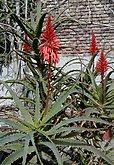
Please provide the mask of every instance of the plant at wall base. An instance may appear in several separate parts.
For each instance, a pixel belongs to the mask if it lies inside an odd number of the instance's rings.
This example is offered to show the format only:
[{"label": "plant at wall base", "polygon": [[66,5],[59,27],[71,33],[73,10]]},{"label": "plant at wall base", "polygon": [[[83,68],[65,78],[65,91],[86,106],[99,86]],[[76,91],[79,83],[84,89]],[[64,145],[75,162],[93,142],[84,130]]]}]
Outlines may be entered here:
[{"label": "plant at wall base", "polygon": [[[114,94],[113,81],[114,80],[109,77],[114,73],[114,71],[113,69],[109,71],[108,71],[107,75],[104,75],[108,68],[108,64],[104,55],[104,54],[103,50],[100,55],[100,57],[96,65],[96,69],[93,73],[91,69],[92,65],[93,64],[89,65],[90,63],[88,65],[85,72],[83,72],[83,78],[82,82],[78,82],[81,84],[82,94],[82,102],[84,103],[85,107],[86,108],[90,106],[96,109],[100,112],[100,113],[103,118],[103,114],[104,115],[108,117],[109,116],[111,117],[110,115],[114,113],[113,111],[114,107]],[[101,75],[101,82],[99,83],[97,79],[99,78],[99,72]],[[86,100],[85,98],[83,102],[83,97],[86,97]],[[112,120],[113,118],[113,114],[112,116]],[[92,59],[93,61],[93,58]]]},{"label": "plant at wall base", "polygon": [[[22,81],[20,82],[26,86],[29,90],[33,92],[33,98],[35,99],[30,98],[29,101],[31,104],[31,106],[26,106],[26,98],[21,101],[17,95],[6,82],[0,81],[3,85],[7,88],[15,102],[16,106],[21,112],[21,117],[14,117],[7,119],[1,117],[0,121],[8,125],[14,129],[9,132],[5,131],[6,132],[1,133],[0,139],[1,151],[7,152],[7,156],[1,163],[1,165],[5,165],[15,163],[19,164],[20,163],[24,165],[28,163],[32,164],[33,162],[39,164],[54,164],[63,165],[71,160],[70,165],[74,160],[81,163],[85,162],[86,164],[91,160],[88,160],[85,150],[86,150],[87,154],[93,153],[101,157],[107,162],[112,165],[114,165],[112,161],[96,148],[88,143],[89,141],[89,133],[94,135],[98,131],[102,130],[102,127],[97,129],[89,126],[83,127],[80,124],[85,121],[85,122],[103,124],[109,125],[111,124],[101,119],[93,118],[89,117],[65,116],[65,112],[66,108],[71,106],[72,102],[67,102],[68,97],[71,97],[76,94],[81,94],[77,86],[75,79],[71,77],[67,74],[63,73],[61,69],[54,68],[56,71],[56,73],[52,72],[50,82],[53,84],[52,87],[55,88],[50,97],[49,100],[45,115],[44,114],[44,110],[46,101],[43,102],[40,93],[39,85],[40,81],[36,82],[35,78],[33,79],[35,83],[32,87],[31,83],[32,79],[29,78],[30,81]],[[81,155],[85,156],[84,160],[81,160]],[[69,151],[69,155],[69,158],[65,151]],[[70,150],[68,150],[68,147],[71,147]],[[43,83],[46,82],[42,79]],[[86,139],[84,136],[86,133]],[[53,66],[51,65],[51,66],[53,70]],[[66,156],[61,156],[64,154]],[[80,160],[77,159],[80,157]]]},{"label": "plant at wall base", "polygon": [[[44,63],[40,57],[39,47],[42,41],[40,41],[40,39],[41,35],[45,28],[44,26],[43,28],[44,20],[45,18],[48,13],[42,13],[42,6],[41,1],[37,1],[35,2],[36,6],[36,12],[33,13],[34,17],[31,18],[26,20],[23,17],[19,16],[16,14],[14,12],[10,7],[3,3],[7,9],[8,14],[8,18],[11,19],[14,24],[17,24],[20,29],[20,32],[22,33],[17,33],[17,32],[12,25],[9,29],[8,27],[4,28],[1,27],[1,32],[7,32],[12,35],[18,39],[19,38],[22,42],[23,40],[22,49],[22,50],[15,49],[13,50],[16,54],[16,57],[18,57],[17,63],[19,63],[21,60],[25,62],[25,65],[32,74],[32,77],[29,73],[25,73],[26,72],[23,66],[22,70],[23,68],[25,75],[25,79],[27,79],[31,85],[35,86],[36,85],[36,81],[41,82],[39,83],[40,89],[40,95],[42,95],[42,100],[45,100],[46,95],[47,91],[47,85],[41,80],[44,79],[47,83],[48,76],[47,71],[48,73],[48,67],[47,63]],[[60,23],[66,21],[63,19],[59,19],[59,16],[56,21],[55,19],[53,22],[54,25],[53,29],[56,29],[60,24]],[[19,81],[19,85],[21,83],[20,79]],[[68,20],[69,19],[65,20],[68,21]],[[20,70],[17,71],[20,72]],[[29,91],[26,92],[29,93]],[[24,33],[24,38],[23,36]],[[56,47],[55,50],[57,49]],[[17,77],[18,79],[18,74]],[[16,82],[18,81],[17,79]]]},{"label": "plant at wall base", "polygon": [[[80,93],[80,100],[82,107],[86,109],[88,114],[90,113],[91,114],[96,112],[97,113],[99,117],[103,117],[103,116],[108,119],[109,117],[109,120],[113,120],[114,116],[114,110],[113,112],[114,106],[114,95],[113,80],[110,76],[114,73],[114,69],[112,68],[111,67],[108,71],[108,63],[104,54],[104,53],[103,49],[100,54],[100,57],[97,62],[96,66],[97,67],[93,69],[94,62],[96,57],[97,57],[98,51],[97,53],[98,47],[97,48],[96,38],[94,32],[92,32],[92,40],[90,46],[90,52],[92,56],[87,66],[83,63],[81,64],[83,65],[85,69],[82,69],[79,76],[79,85],[81,88],[79,89],[83,92]],[[101,76],[101,81],[100,83],[98,82],[99,78],[99,73]],[[107,73],[105,76],[105,72],[107,71]]]},{"label": "plant at wall base", "polygon": [[[92,67],[92,63],[90,66],[90,62],[83,73],[83,76],[82,81],[79,81],[80,89],[81,93],[80,91],[79,97],[80,101],[80,106],[86,116],[91,117],[96,117],[104,119],[109,122],[113,123],[114,119],[114,82],[112,77],[111,79],[111,75],[114,73],[114,69],[112,68],[108,70],[107,69],[110,67],[107,61],[103,51],[102,51],[96,65],[96,69],[93,73],[91,67]],[[99,142],[98,141],[100,140],[102,144],[102,141],[111,140],[113,137],[113,126],[108,126],[108,127],[102,124],[101,127],[103,128],[103,132],[102,133],[94,134],[94,136],[96,140],[94,141],[95,145],[99,144]],[[105,150],[106,148],[102,149],[105,153],[111,154],[111,150]],[[87,122],[83,122],[82,125],[87,125]],[[98,81],[101,77],[101,81],[100,82]],[[99,75],[99,74],[102,74],[100,78]],[[107,71],[107,74],[103,74],[106,72]],[[86,134],[83,135],[86,137]],[[97,138],[100,139],[97,141]],[[91,59],[93,60],[93,56]],[[102,145],[101,148],[103,148]]]},{"label": "plant at wall base", "polygon": [[[11,131],[5,131],[1,133],[0,137],[0,141],[1,151],[7,152],[7,156],[1,163],[2,165],[17,164],[42,164],[46,165],[51,164],[55,164],[62,165],[67,163],[72,164],[74,161],[83,164],[89,164],[91,161],[88,155],[95,157],[96,154],[98,162],[100,158],[104,159],[109,164],[113,165],[113,161],[106,156],[98,149],[91,145],[91,141],[95,139],[96,135],[102,130],[102,125],[108,126],[112,125],[108,122],[104,120],[98,118],[86,117],[74,114],[74,111],[72,115],[66,114],[67,107],[71,110],[75,104],[75,112],[78,111],[83,110],[81,106],[74,100],[83,101],[86,108],[90,106],[93,107],[97,105],[100,110],[102,109],[102,104],[101,106],[99,99],[93,94],[96,94],[97,85],[95,81],[96,73],[91,71],[92,64],[96,54],[92,58],[89,63],[84,75],[83,79],[73,78],[69,73],[64,73],[61,68],[56,68],[55,66],[59,59],[57,54],[59,49],[58,42],[52,28],[50,15],[48,16],[46,29],[42,35],[43,22],[46,14],[42,15],[38,14],[37,25],[36,23],[35,30],[29,23],[18,17],[13,13],[11,13],[11,17],[18,23],[23,30],[26,35],[25,39],[21,38],[24,42],[23,47],[23,51],[15,50],[18,54],[27,65],[30,70],[32,74],[27,74],[24,70],[25,78],[21,80],[9,80],[5,82],[0,81],[7,89],[10,93],[17,107],[21,113],[21,116],[17,117],[12,117],[8,119],[0,117],[0,121],[10,126]],[[17,95],[13,90],[7,83],[15,83],[22,84],[26,90],[32,92],[32,97],[19,97],[23,95]],[[31,54],[30,49],[34,51],[34,54]],[[110,94],[109,90],[109,95],[112,95],[112,90]],[[82,124],[84,121],[87,125]],[[97,94],[99,97],[99,89]],[[73,71],[70,72],[72,75]],[[97,124],[99,126],[97,129]],[[101,88],[101,86],[97,88]],[[82,77],[82,71],[81,74]]]},{"label": "plant at wall base", "polygon": [[[44,111],[45,106],[40,95],[39,82],[36,82],[36,86],[32,86],[27,81],[23,81],[24,84],[29,90],[33,92],[33,98],[35,99],[30,98],[31,106],[24,106],[24,101],[26,104],[26,98],[21,101],[15,92],[11,88],[6,82],[0,81],[8,90],[13,98],[15,102],[16,106],[20,111],[22,116],[18,117],[14,117],[7,119],[1,117],[0,121],[8,125],[14,129],[9,132],[5,131],[6,132],[1,133],[0,139],[1,151],[7,152],[7,157],[0,163],[3,165],[8,165],[14,162],[18,164],[20,163],[24,165],[28,163],[32,164],[33,162],[39,164],[55,164],[61,165],[67,163],[71,164],[75,161],[83,164],[87,164],[91,161],[88,157],[89,154],[95,158],[95,155],[98,155],[97,160],[99,163],[99,156],[107,162],[112,165],[114,163],[107,157],[98,149],[91,145],[91,139],[94,139],[97,134],[103,129],[101,125],[110,126],[110,124],[104,120],[97,118],[88,117],[80,116],[82,117],[74,116],[65,116],[65,110],[72,107],[73,99],[70,103],[66,100],[70,97],[72,98],[77,94],[81,95],[81,91],[76,82],[76,79],[71,77],[60,70],[56,68],[56,73],[52,72],[51,79],[55,82],[51,82],[54,89],[49,100],[45,116]],[[91,126],[91,122],[95,125],[99,124],[98,128]],[[83,122],[88,123],[86,126],[82,125]],[[85,91],[85,96],[88,96]]]},{"label": "plant at wall base", "polygon": [[[8,90],[12,96],[16,104],[16,106],[20,111],[22,116],[18,117],[19,118],[13,117],[8,119],[0,118],[1,122],[5,123],[15,129],[10,132],[4,131],[6,132],[1,133],[0,140],[1,151],[5,151],[9,155],[1,163],[1,165],[8,165],[16,161],[20,161],[23,165],[32,160],[33,160],[39,164],[57,164],[62,165],[64,161],[60,154],[64,147],[71,146],[74,148],[78,148],[85,149],[96,154],[98,154],[110,164],[113,164],[113,162],[101,152],[94,147],[86,143],[82,140],[77,140],[76,137],[80,136],[80,133],[86,131],[97,131],[100,129],[81,127],[76,126],[72,123],[76,123],[84,121],[92,121],[96,123],[110,124],[101,119],[84,117],[77,117],[69,118],[58,121],[59,118],[61,118],[61,114],[64,108],[65,108],[69,105],[65,101],[69,95],[76,92],[75,86],[70,87],[66,91],[62,92],[54,102],[49,102],[46,115],[44,116],[40,97],[39,92],[39,87],[37,83],[35,97],[34,108],[24,107],[16,94],[5,82],[1,82]],[[63,104],[65,106],[60,106]],[[74,135],[76,136],[74,139]]]}]

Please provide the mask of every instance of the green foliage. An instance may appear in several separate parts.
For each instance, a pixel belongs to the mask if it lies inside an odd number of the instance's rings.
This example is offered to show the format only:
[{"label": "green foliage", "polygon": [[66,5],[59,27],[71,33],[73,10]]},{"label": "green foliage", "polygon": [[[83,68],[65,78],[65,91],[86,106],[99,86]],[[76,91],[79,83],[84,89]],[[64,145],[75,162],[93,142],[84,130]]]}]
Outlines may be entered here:
[{"label": "green foliage", "polygon": [[[0,117],[0,122],[8,125],[11,130],[2,132],[0,136],[0,150],[8,154],[5,159],[0,161],[1,165],[9,165],[16,162],[17,164],[21,163],[23,165],[31,163],[33,161],[38,164],[50,164],[57,165],[71,164],[74,162],[84,164],[89,164],[96,157],[97,162],[106,163],[113,165],[113,156],[111,152],[106,153],[106,150],[100,151],[103,132],[108,127],[113,127],[114,111],[114,81],[110,78],[114,71],[114,68],[107,74],[104,81],[105,91],[104,99],[102,103],[102,89],[101,82],[97,82],[98,74],[93,65],[98,52],[89,60],[87,67],[82,61],[78,62],[77,58],[68,62],[62,67],[56,68],[51,65],[51,74],[50,81],[52,93],[51,94],[48,101],[47,111],[44,116],[44,112],[46,105],[46,100],[48,93],[48,64],[43,63],[39,55],[39,51],[38,47],[40,43],[39,39],[43,30],[43,25],[46,14],[41,12],[41,5],[38,0],[37,7],[37,13],[34,18],[32,24],[28,21],[16,15],[14,11],[9,7],[7,5],[8,13],[8,17],[12,19],[21,28],[22,32],[29,37],[29,41],[24,40],[22,36],[16,32],[13,28],[1,29],[1,32],[6,31],[20,38],[22,41],[27,43],[31,48],[31,52],[26,52],[19,50],[15,50],[15,52],[26,65],[29,70],[28,74],[24,69],[24,78],[22,79],[0,81],[0,83],[7,89],[20,113],[21,116],[5,118]],[[77,69],[64,72],[65,67],[79,63],[83,66],[82,70]],[[70,20],[68,19],[59,19],[59,17],[53,22],[55,30],[62,22]],[[13,89],[13,84],[20,85],[24,89],[18,94]]]},{"label": "green foliage", "polygon": [[[110,78],[110,76],[114,73],[114,69],[113,69],[106,74],[104,81],[104,98],[102,103],[102,86],[101,81],[99,84],[98,79],[99,75],[97,73],[96,68],[93,72],[92,68],[92,64],[94,61],[95,55],[94,58],[92,57],[86,69],[87,70],[82,73],[83,75],[83,80],[80,82],[79,83],[81,86],[82,91],[81,98],[82,96],[82,101],[85,107],[88,111],[88,107],[94,107],[92,108],[96,110],[96,113],[99,113],[100,117],[102,117],[109,118],[110,120],[110,116],[113,112],[114,114],[113,108],[114,110],[114,96],[113,79]],[[93,112],[92,110],[91,112]]]},{"label": "green foliage", "polygon": [[[4,135],[0,137],[1,141],[0,140],[1,147],[5,148],[5,144],[7,146],[7,150],[9,150],[11,154],[1,163],[3,164],[7,164],[7,162],[11,163],[20,158],[24,159],[22,160],[23,164],[25,164],[28,159],[28,154],[29,154],[35,153],[37,156],[37,161],[41,164],[43,164],[44,158],[43,158],[41,153],[43,152],[47,155],[49,155],[51,149],[51,161],[53,156],[55,157],[53,160],[59,164],[63,164],[63,158],[61,158],[59,148],[55,146],[69,146],[78,147],[95,153],[95,154],[99,153],[99,155],[109,163],[112,164],[111,160],[102,153],[87,143],[84,142],[79,140],[76,144],[76,139],[72,140],[71,140],[74,136],[75,133],[79,136],[81,132],[86,131],[98,131],[98,129],[92,128],[78,127],[70,126],[70,124],[73,124],[77,122],[88,121],[104,124],[109,124],[109,123],[103,120],[95,118],[78,117],[72,118],[58,122],[57,119],[58,117],[58,120],[61,116],[62,111],[63,111],[67,105],[69,104],[65,103],[68,96],[76,92],[75,89],[76,89],[75,85],[72,87],[68,87],[68,89],[64,91],[61,92],[61,93],[54,102],[50,102],[47,112],[46,116],[43,116],[43,111],[41,103],[41,101],[39,93],[39,87],[37,84],[36,89],[36,94],[35,92],[36,100],[34,106],[35,112],[31,114],[31,109],[24,107],[20,100],[18,98],[15,92],[12,91],[11,87],[6,84],[6,83],[1,81],[9,91],[13,98],[16,104],[16,106],[20,111],[22,113],[22,117],[18,118],[5,119],[1,118],[0,117],[0,121],[5,123],[14,128],[15,128],[15,132]],[[17,143],[17,149],[13,148],[10,144],[8,147],[8,143],[13,144]],[[19,145],[20,143],[24,145],[20,146]],[[31,156],[31,160],[34,155],[35,154],[33,154],[33,156]],[[61,107],[62,103],[63,104],[65,105]],[[46,150],[43,149],[46,147]],[[48,160],[44,160],[47,161],[48,163]],[[70,138],[67,137],[69,136]]]}]

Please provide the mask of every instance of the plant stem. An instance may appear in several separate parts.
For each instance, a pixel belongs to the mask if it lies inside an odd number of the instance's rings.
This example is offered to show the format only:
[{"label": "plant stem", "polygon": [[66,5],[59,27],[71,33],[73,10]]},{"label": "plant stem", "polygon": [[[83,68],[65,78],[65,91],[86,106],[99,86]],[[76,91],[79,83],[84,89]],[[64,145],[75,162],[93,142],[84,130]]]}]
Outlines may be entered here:
[{"label": "plant stem", "polygon": [[46,101],[46,105],[44,111],[44,117],[46,115],[49,102],[49,99],[51,95],[51,85],[50,81],[51,73],[51,55],[49,59],[48,73],[48,88]]},{"label": "plant stem", "polygon": [[104,73],[101,74],[102,87],[102,105],[104,102]]}]

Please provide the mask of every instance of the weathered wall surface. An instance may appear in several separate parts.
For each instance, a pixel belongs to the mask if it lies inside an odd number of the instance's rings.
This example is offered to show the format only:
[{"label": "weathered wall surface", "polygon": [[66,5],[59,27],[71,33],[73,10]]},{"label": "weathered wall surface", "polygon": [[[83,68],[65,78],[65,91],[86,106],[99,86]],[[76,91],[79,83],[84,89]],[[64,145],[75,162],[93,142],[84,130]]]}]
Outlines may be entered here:
[{"label": "weathered wall surface", "polygon": [[[58,38],[60,39],[61,47],[62,45],[61,53],[66,56],[73,55],[80,55],[80,54],[84,55],[88,55],[89,53],[89,47],[91,39],[91,32],[94,31],[97,39],[98,46],[101,50],[102,48],[106,50],[106,52],[112,49],[114,49],[114,1],[112,0],[60,0],[48,0],[45,2],[44,0],[44,11],[49,11],[53,18],[57,18],[59,14],[63,11],[61,15],[62,19],[64,17],[70,18],[74,20],[74,22],[70,21],[68,21],[65,23],[61,24],[61,26],[56,30],[60,31],[58,33]],[[113,55],[113,50],[109,53]]]}]

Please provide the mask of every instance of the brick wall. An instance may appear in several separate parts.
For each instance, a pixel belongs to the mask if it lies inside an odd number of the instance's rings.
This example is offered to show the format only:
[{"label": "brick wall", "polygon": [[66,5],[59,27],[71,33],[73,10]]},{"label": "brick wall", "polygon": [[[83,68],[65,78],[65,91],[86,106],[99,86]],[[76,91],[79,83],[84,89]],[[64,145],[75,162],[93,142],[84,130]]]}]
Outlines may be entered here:
[{"label": "brick wall", "polygon": [[106,52],[112,49],[113,49],[109,54],[113,54],[114,46],[114,4],[113,0],[61,0],[48,0],[45,2],[44,0],[44,6],[43,4],[44,11],[49,11],[52,16],[53,19],[57,18],[59,14],[63,11],[65,11],[61,14],[61,18],[67,18],[65,17],[75,20],[73,21],[68,21],[60,25],[57,29],[57,35],[60,41],[61,47],[61,53],[66,56],[73,55],[71,56],[83,54],[84,55],[88,55],[89,53],[89,47],[91,39],[91,32],[94,31],[97,39],[98,46],[100,49],[103,48],[107,51]]}]

